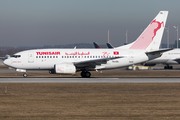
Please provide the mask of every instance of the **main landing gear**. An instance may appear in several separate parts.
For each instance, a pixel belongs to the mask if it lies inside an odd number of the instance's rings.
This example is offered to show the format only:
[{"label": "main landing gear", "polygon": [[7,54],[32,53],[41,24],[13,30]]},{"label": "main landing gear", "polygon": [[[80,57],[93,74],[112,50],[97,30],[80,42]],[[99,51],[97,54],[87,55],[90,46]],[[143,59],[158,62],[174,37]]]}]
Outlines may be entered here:
[{"label": "main landing gear", "polygon": [[164,66],[164,69],[173,69],[173,66],[172,66],[166,65],[168,66]]},{"label": "main landing gear", "polygon": [[81,74],[82,77],[85,78],[90,78],[91,74],[90,72],[86,71],[82,71]]},{"label": "main landing gear", "polygon": [[53,70],[49,70],[50,75],[51,74],[55,74],[55,71]]}]

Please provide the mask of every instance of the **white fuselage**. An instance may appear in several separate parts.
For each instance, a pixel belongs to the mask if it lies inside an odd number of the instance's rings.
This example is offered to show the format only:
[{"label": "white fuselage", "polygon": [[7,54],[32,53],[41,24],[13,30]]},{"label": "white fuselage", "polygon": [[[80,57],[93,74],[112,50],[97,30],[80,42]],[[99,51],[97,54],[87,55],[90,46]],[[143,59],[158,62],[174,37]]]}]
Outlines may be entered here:
[{"label": "white fuselage", "polygon": [[98,66],[97,64],[94,70],[99,69],[110,69],[122,67],[132,65],[138,63],[144,62],[148,60],[149,60],[144,50],[136,50],[130,49],[132,50],[108,49],[36,49],[34,50],[28,50],[17,53],[14,56],[7,59],[4,62],[5,65],[18,69],[23,69],[27,70],[31,69],[36,70],[41,70],[48,69],[46,70],[54,69],[54,65],[56,64],[63,63],[72,63],[72,64],[85,61],[89,61],[93,60],[98,59],[113,57],[121,57],[123,58],[118,58],[111,60],[110,60],[105,63],[100,63]]}]

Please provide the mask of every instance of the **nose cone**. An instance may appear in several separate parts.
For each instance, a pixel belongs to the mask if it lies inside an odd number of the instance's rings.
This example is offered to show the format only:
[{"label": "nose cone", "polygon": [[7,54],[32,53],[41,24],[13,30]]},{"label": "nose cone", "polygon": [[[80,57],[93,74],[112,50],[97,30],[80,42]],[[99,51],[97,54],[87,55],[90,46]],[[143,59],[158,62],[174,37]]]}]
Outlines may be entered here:
[{"label": "nose cone", "polygon": [[11,62],[10,63],[10,59],[5,59],[3,62],[4,65],[9,66],[10,66]]}]

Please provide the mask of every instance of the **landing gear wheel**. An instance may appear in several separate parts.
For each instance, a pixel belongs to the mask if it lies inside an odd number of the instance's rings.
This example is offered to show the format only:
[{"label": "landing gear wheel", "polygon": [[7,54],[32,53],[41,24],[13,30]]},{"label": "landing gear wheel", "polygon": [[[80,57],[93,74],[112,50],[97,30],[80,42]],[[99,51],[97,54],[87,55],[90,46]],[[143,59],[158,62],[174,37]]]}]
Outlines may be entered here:
[{"label": "landing gear wheel", "polygon": [[85,72],[82,71],[81,74],[81,75],[84,79],[85,75]]},{"label": "landing gear wheel", "polygon": [[164,69],[173,69],[173,66],[164,66]]},{"label": "landing gear wheel", "polygon": [[27,73],[24,73],[23,76],[24,77],[26,78],[28,76]]},{"label": "landing gear wheel", "polygon": [[90,78],[91,74],[90,72],[86,72],[85,74],[86,78]]},{"label": "landing gear wheel", "polygon": [[82,71],[81,74],[82,77],[85,78],[90,78],[91,74],[90,72],[86,72]]}]

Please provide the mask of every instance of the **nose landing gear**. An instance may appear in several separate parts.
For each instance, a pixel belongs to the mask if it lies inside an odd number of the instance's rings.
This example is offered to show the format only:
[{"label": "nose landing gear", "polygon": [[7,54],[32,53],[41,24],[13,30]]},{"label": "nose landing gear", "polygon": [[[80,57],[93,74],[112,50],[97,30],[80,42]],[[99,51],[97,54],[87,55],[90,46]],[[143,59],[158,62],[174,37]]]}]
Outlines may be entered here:
[{"label": "nose landing gear", "polygon": [[24,73],[23,76],[24,77],[26,78],[28,76],[27,73]]}]

